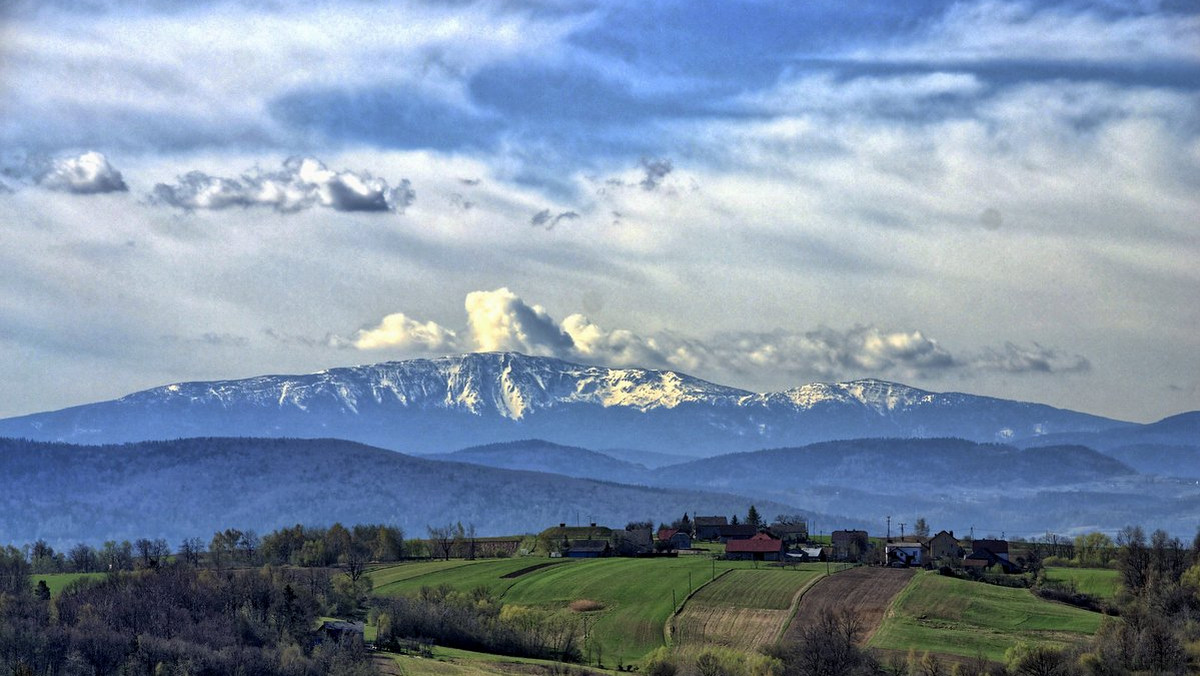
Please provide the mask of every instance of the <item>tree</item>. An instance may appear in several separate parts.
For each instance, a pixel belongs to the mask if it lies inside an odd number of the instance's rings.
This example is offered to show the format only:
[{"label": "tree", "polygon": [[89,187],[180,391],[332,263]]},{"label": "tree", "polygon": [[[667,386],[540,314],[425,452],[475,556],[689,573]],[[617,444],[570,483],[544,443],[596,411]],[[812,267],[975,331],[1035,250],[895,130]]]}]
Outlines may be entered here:
[{"label": "tree", "polygon": [[80,543],[71,549],[68,555],[71,567],[74,572],[83,573],[96,572],[98,565],[98,558],[95,549],[84,543]]},{"label": "tree", "polygon": [[925,518],[919,516],[914,525],[913,535],[919,538],[928,538],[930,534],[930,529]]},{"label": "tree", "polygon": [[199,566],[202,553],[204,549],[203,543],[200,538],[193,537],[184,539],[179,546],[179,560],[184,564],[188,566],[195,567]]},{"label": "tree", "polygon": [[745,523],[752,526],[761,527],[764,525],[762,519],[753,503],[749,508],[746,516]]},{"label": "tree", "polygon": [[442,555],[444,559],[448,561],[454,545],[454,539],[456,531],[454,525],[450,524],[440,526],[427,526],[427,532],[433,548]]},{"label": "tree", "polygon": [[11,546],[0,548],[0,596],[5,593],[19,596],[28,592],[31,567],[21,550]]},{"label": "tree", "polygon": [[39,599],[45,601],[49,601],[51,597],[51,592],[45,580],[39,580],[37,585],[34,591],[34,595]]},{"label": "tree", "polygon": [[731,517],[730,521],[730,525],[735,525],[733,526],[739,525],[739,517],[735,514],[734,513]]}]

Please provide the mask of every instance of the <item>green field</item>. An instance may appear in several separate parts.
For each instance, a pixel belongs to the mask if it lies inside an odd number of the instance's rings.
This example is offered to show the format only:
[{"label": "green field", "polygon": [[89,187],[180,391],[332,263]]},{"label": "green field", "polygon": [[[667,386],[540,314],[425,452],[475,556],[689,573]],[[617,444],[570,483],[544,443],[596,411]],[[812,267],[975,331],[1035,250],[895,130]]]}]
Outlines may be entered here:
[{"label": "green field", "polygon": [[914,577],[912,581],[896,598],[891,609],[870,642],[873,647],[907,652],[911,647],[917,650],[973,657],[980,652],[990,660],[1002,661],[1006,650],[1018,642],[1062,646],[1094,634],[1100,625],[1101,615],[1062,604],[1041,600],[1025,589],[1007,588],[942,576],[935,573],[923,573]]},{"label": "green field", "polygon": [[36,586],[38,582],[44,580],[49,588],[52,596],[56,596],[67,586],[74,581],[82,579],[87,580],[96,580],[103,579],[105,573],[61,573],[59,574],[35,574],[30,577],[31,583]]},{"label": "green field", "polygon": [[[707,583],[714,573],[729,569],[751,570],[756,566],[751,562],[716,561],[706,556],[683,556],[676,558],[640,559],[609,558],[605,559],[554,560],[537,557],[466,562],[460,561],[407,563],[380,569],[372,573],[376,594],[387,596],[415,594],[424,586],[448,585],[453,589],[466,592],[478,587],[488,587],[506,603],[552,610],[565,610],[572,601],[584,599],[600,602],[604,609],[587,613],[585,617],[592,646],[598,648],[605,664],[632,663],[663,644],[665,624],[690,591]],[[791,575],[814,575],[824,565],[807,564],[798,568],[811,569],[807,574],[768,568],[759,563],[761,573]],[[554,563],[514,578],[502,576],[531,566]],[[755,592],[773,600],[767,602],[780,603],[769,588]]]},{"label": "green field", "polygon": [[1091,568],[1049,567],[1045,569],[1046,579],[1052,581],[1073,581],[1078,591],[1102,600],[1110,600],[1114,599],[1121,586],[1119,571],[1111,569]]},{"label": "green field", "polygon": [[[424,586],[435,587],[445,584],[457,591],[468,592],[479,587],[486,587],[498,596],[525,577],[506,578],[502,576],[536,565],[555,562],[550,568],[576,565],[576,560],[566,559],[552,560],[540,557],[518,557],[502,559],[433,561],[401,564],[392,567],[380,569],[371,574],[375,595],[396,596],[414,594]],[[547,569],[540,569],[527,575],[540,573]]]}]

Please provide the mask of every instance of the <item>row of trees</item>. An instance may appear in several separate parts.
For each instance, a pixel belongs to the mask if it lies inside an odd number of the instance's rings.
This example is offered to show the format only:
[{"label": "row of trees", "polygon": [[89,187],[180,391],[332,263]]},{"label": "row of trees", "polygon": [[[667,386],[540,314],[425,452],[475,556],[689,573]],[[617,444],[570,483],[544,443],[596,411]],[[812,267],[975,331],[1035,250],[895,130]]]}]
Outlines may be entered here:
[{"label": "row of trees", "polygon": [[359,570],[366,561],[396,561],[413,552],[427,552],[424,543],[405,542],[403,530],[394,526],[379,524],[366,524],[349,527],[336,523],[328,528],[297,526],[283,528],[261,537],[253,530],[228,529],[217,532],[208,540],[196,537],[184,539],[173,553],[167,540],[143,538],[132,541],[109,541],[97,548],[82,542],[65,552],[57,551],[42,539],[15,552],[30,564],[30,571],[35,574],[108,572],[158,568],[170,560],[193,567],[211,567],[215,568],[256,566],[265,564],[310,567],[347,566]]}]

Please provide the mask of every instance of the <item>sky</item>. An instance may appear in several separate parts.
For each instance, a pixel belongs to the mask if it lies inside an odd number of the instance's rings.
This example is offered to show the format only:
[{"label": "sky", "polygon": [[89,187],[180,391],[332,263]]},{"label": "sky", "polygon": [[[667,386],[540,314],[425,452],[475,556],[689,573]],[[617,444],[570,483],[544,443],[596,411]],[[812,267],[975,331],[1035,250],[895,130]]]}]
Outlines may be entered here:
[{"label": "sky", "polygon": [[1200,7],[1193,2],[823,2],[584,2],[517,0],[489,2],[58,2],[7,0],[0,13],[0,418],[101,400],[171,382],[245,377],[473,351],[512,350],[588,363],[670,369],[756,392],[871,376],[933,390],[987,394],[1145,422],[1200,407]]}]

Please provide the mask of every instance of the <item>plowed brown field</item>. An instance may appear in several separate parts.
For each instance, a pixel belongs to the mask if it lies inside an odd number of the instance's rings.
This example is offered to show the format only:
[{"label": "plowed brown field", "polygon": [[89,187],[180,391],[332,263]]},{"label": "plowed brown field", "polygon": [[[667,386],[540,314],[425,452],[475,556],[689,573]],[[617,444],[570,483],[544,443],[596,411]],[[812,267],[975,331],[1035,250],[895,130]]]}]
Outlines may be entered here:
[{"label": "plowed brown field", "polygon": [[875,567],[859,567],[835,574],[820,580],[802,597],[796,615],[789,625],[784,641],[793,641],[800,628],[817,622],[827,608],[856,614],[861,621],[865,630],[860,641],[864,645],[879,626],[890,602],[909,582],[914,574],[913,570]]}]

